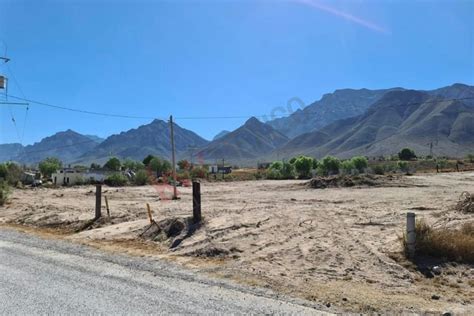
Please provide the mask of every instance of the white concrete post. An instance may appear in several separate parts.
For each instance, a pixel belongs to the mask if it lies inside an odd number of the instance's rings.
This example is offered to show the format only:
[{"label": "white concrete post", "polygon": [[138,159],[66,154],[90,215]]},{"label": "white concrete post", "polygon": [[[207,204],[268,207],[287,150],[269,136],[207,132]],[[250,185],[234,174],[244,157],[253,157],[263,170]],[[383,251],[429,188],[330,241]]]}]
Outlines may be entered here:
[{"label": "white concrete post", "polygon": [[412,259],[415,255],[416,241],[415,219],[416,217],[415,213],[408,212],[407,215],[406,236],[407,247],[408,255]]}]

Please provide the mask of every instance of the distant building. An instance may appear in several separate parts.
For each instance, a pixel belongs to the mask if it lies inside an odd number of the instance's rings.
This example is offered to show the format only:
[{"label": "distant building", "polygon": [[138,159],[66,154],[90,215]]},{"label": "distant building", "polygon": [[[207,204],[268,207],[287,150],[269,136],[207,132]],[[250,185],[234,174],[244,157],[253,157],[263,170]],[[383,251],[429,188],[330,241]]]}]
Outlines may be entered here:
[{"label": "distant building", "polygon": [[59,185],[73,185],[79,182],[83,182],[84,180],[83,173],[77,170],[70,168],[64,168],[58,171],[59,172],[52,173],[52,180],[54,184]]},{"label": "distant building", "polygon": [[52,174],[52,180],[55,185],[74,185],[79,183],[90,182],[103,182],[107,176],[105,172],[97,170],[89,171],[85,172],[71,168],[64,168]]},{"label": "distant building", "polygon": [[232,171],[232,167],[229,166],[229,167],[213,165],[209,166],[209,173],[214,174],[230,174]]}]

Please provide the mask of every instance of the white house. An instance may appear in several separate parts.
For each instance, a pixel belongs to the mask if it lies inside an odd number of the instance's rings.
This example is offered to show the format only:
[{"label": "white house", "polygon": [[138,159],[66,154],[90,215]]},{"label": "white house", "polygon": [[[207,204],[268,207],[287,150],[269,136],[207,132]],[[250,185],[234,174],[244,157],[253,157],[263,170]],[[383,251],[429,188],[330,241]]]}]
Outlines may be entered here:
[{"label": "white house", "polygon": [[84,181],[84,175],[83,173],[71,168],[65,168],[58,171],[59,172],[52,173],[52,179],[54,184],[61,185],[73,185],[77,183],[78,182]]}]

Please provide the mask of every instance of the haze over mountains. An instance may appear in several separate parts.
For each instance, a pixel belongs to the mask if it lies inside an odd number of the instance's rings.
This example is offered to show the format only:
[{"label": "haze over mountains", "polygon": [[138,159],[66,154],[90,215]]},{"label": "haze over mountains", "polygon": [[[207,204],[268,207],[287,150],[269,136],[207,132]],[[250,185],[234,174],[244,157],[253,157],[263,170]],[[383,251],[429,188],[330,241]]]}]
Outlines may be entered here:
[{"label": "haze over mountains", "polygon": [[[175,142],[178,159],[197,155],[200,161],[211,162],[223,158],[232,163],[246,162],[250,164],[257,161],[291,157],[300,153],[318,157],[330,154],[344,158],[354,155],[380,156],[394,154],[404,147],[410,147],[420,154],[429,154],[431,150],[435,155],[460,157],[474,151],[474,87],[462,84],[456,84],[431,91],[420,91],[397,88],[377,90],[359,89],[343,89],[324,95],[321,99],[287,117],[264,123],[252,117],[233,132],[223,131],[210,142],[196,134],[175,124]],[[12,160],[24,163],[33,164],[49,156],[56,156],[66,163],[78,163],[103,162],[112,156],[142,160],[148,153],[168,158],[171,154],[169,123],[159,120],[109,137],[104,140],[92,135],[82,135],[70,130],[57,133],[25,148],[19,144],[0,144],[0,161]]]}]

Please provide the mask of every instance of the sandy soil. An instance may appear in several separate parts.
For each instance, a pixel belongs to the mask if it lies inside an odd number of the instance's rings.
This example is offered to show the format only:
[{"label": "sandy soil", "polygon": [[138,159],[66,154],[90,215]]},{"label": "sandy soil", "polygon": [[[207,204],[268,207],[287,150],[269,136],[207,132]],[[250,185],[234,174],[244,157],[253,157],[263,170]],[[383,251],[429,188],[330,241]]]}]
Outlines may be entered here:
[{"label": "sandy soil", "polygon": [[[403,232],[407,211],[415,211],[417,216],[436,226],[458,226],[465,222],[474,221],[472,214],[461,214],[451,210],[464,190],[474,192],[474,172],[442,174],[428,174],[403,178],[401,186],[315,189],[309,188],[306,181],[251,181],[201,184],[204,224],[175,248],[168,248],[177,237],[155,239],[144,244],[142,254],[167,258],[197,270],[249,284],[270,287],[284,293],[332,305],[336,311],[385,312],[440,312],[447,311],[469,314],[474,308],[474,267],[466,265],[444,265],[440,276],[427,278],[401,256],[401,244],[399,239]],[[104,194],[109,198],[111,221],[103,221],[86,230],[77,233],[94,215],[94,186],[72,188],[15,190],[10,204],[0,210],[0,222],[43,227],[55,227],[69,233],[68,238],[107,246],[125,244],[129,247],[140,248],[139,235],[148,225],[146,203],[150,204],[156,221],[172,218],[185,218],[192,214],[191,188],[179,188],[180,200],[174,201],[164,199],[170,192],[168,187],[158,186],[114,188],[104,187]]]}]

